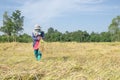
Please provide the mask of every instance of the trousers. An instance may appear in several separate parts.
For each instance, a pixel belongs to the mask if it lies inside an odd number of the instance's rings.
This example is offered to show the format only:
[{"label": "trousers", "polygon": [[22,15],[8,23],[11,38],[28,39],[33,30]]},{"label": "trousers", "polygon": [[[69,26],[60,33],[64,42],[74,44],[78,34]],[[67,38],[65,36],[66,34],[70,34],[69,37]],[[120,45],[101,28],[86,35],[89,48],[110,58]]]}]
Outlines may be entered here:
[{"label": "trousers", "polygon": [[39,61],[41,59],[42,55],[42,54],[39,49],[35,49],[37,50],[34,50],[34,54],[37,61]]}]

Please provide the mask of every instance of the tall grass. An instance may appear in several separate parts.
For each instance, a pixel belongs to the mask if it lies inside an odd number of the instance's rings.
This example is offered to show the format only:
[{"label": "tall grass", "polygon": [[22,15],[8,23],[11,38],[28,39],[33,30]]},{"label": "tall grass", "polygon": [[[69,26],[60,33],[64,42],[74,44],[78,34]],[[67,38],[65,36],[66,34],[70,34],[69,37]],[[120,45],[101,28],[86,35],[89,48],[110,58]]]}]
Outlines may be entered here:
[{"label": "tall grass", "polygon": [[41,61],[36,61],[34,56],[32,47],[32,43],[0,43],[0,80],[120,80],[120,43],[116,42],[112,43],[78,43],[74,42],[68,43],[62,43],[56,42],[54,43],[46,43],[42,44],[40,49],[41,49],[43,55]]}]

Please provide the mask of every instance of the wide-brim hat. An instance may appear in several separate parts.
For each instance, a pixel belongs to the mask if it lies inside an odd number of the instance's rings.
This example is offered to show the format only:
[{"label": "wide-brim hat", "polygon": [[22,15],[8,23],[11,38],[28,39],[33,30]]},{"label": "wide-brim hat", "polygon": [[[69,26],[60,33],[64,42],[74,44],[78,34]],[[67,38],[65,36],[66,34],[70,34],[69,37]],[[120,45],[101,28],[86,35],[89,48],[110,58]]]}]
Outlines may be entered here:
[{"label": "wide-brim hat", "polygon": [[34,27],[35,31],[37,29],[41,29],[41,28],[37,23]]}]

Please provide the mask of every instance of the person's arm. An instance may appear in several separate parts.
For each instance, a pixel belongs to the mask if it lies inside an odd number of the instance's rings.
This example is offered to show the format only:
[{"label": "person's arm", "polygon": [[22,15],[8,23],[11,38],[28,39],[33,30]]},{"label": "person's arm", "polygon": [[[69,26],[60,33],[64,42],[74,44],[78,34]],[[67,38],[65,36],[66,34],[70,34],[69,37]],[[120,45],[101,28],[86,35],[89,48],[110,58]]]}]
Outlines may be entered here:
[{"label": "person's arm", "polygon": [[44,33],[45,32],[41,31],[41,43],[44,43],[45,35],[44,37]]},{"label": "person's arm", "polygon": [[32,35],[32,39],[35,41],[39,40],[38,39],[34,34],[33,32]]},{"label": "person's arm", "polygon": [[44,41],[45,35],[44,37],[44,33],[45,32],[41,31],[41,36]]}]

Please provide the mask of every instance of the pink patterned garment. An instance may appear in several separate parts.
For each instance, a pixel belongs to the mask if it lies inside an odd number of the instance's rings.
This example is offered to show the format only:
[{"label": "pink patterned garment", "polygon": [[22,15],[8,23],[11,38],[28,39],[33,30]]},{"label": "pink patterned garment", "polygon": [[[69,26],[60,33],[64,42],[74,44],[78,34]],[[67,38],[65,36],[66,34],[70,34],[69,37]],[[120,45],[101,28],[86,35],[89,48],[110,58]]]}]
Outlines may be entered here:
[{"label": "pink patterned garment", "polygon": [[37,40],[38,39],[35,43],[33,48],[36,50],[37,49],[39,49],[41,36],[37,36]]}]

